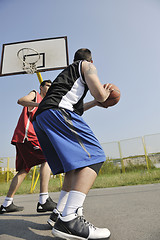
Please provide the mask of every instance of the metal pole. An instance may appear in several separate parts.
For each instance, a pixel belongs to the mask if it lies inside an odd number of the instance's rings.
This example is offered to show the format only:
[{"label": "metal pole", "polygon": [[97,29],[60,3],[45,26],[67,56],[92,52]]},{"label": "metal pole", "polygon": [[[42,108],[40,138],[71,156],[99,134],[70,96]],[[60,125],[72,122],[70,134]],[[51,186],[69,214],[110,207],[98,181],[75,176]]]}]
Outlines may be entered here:
[{"label": "metal pole", "polygon": [[8,156],[7,161],[7,183],[9,180],[9,162],[10,160]]},{"label": "metal pole", "polygon": [[144,137],[142,137],[142,141],[144,149],[145,156],[147,167],[148,171],[149,169],[149,163],[147,153],[145,142]]},{"label": "metal pole", "polygon": [[118,144],[120,156],[122,169],[122,173],[125,173],[125,168],[122,156],[121,146],[120,145],[120,141],[118,141]]},{"label": "metal pole", "polygon": [[43,79],[40,72],[35,73],[37,74],[38,79],[40,83],[40,85],[43,81]]},{"label": "metal pole", "polygon": [[[37,177],[37,178],[34,185],[34,181],[36,169],[36,166],[35,165],[33,173],[31,186],[30,193],[32,193],[33,192],[35,188],[39,178],[39,173]],[[40,84],[43,82],[43,79],[40,72],[38,72],[36,73]]]},{"label": "metal pole", "polygon": [[[40,174],[38,174],[37,178],[34,185],[33,186],[35,175],[36,167],[35,165],[32,179],[31,189],[30,192],[32,193],[34,190],[38,181]],[[35,73],[37,74],[38,79],[40,83],[40,85],[43,81],[43,79],[40,72]],[[60,183],[61,189],[62,187],[62,174],[59,175]]]}]

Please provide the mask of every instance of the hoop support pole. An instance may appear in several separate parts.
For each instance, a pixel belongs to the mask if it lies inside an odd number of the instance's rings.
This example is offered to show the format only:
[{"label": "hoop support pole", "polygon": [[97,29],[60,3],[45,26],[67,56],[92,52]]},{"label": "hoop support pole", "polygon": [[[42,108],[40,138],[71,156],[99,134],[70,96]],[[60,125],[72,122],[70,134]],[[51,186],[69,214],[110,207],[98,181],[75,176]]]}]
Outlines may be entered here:
[{"label": "hoop support pole", "polygon": [[[37,182],[39,178],[39,174],[38,174],[35,184],[34,183],[35,174],[36,170],[36,166],[35,165],[33,173],[31,186],[30,193],[34,193],[33,192],[36,186]],[[43,81],[43,79],[40,72],[35,73],[37,74],[38,79],[40,83],[40,85]]]},{"label": "hoop support pole", "polygon": [[43,83],[43,79],[40,72],[36,72],[37,76],[41,85],[42,81]]}]

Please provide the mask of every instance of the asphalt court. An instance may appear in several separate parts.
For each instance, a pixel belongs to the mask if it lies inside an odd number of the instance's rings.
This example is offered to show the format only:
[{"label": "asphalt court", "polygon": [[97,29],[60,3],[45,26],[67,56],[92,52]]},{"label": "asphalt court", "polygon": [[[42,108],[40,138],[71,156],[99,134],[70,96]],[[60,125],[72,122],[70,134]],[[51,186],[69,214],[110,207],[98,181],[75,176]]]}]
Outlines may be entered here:
[{"label": "asphalt court", "polygon": [[[84,212],[86,219],[98,227],[107,227],[111,232],[110,240],[160,240],[160,184],[151,184],[149,185],[142,185],[121,187],[90,190],[89,194],[88,194],[84,204]],[[50,215],[50,213],[36,213],[36,207],[38,199],[38,194],[28,194],[26,195],[16,195],[14,199],[14,203],[20,206],[24,206],[25,208],[23,212],[4,214],[0,215],[0,240],[46,240],[57,239],[51,235],[51,229],[46,222]],[[54,201],[58,201],[59,192],[54,193],[50,193],[50,195]],[[5,197],[0,197],[0,203],[1,205]]]}]

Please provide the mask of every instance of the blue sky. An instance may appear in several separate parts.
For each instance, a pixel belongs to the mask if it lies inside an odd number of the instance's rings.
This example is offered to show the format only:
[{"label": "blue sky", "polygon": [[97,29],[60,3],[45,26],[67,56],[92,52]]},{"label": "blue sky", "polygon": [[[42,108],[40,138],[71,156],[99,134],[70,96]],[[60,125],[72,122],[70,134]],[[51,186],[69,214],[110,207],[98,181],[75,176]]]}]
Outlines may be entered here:
[{"label": "blue sky", "polygon": [[[121,100],[117,105],[109,109],[95,108],[88,111],[84,114],[84,118],[90,126],[101,143],[121,140],[160,132],[160,112],[159,108],[160,86],[160,33],[159,29],[160,23],[160,0],[83,0],[79,1],[73,0],[30,0],[26,1],[18,0],[0,0],[0,51],[2,51],[2,45],[7,43],[64,36],[68,36],[69,62],[72,63],[74,52],[79,48],[86,47],[92,50],[94,63],[97,68],[99,77],[102,83],[112,82],[120,88],[121,92]],[[36,74],[32,75],[19,75],[0,77],[0,106],[1,112],[0,123],[0,157],[10,157],[15,156],[15,148],[10,143],[15,128],[22,109],[17,103],[17,99],[27,94],[33,89],[39,89],[39,83]],[[58,73],[57,71],[42,73],[43,80],[49,78],[53,81]],[[86,102],[92,98],[89,93],[86,98]]]}]

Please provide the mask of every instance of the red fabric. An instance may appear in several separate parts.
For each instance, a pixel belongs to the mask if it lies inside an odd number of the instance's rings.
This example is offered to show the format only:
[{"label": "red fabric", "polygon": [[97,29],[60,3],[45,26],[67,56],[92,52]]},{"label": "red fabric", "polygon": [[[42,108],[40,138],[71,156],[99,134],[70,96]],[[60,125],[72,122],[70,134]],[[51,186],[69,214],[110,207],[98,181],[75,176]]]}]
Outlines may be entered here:
[{"label": "red fabric", "polygon": [[19,170],[25,169],[27,173],[28,172],[29,172],[32,167],[43,163],[46,162],[46,161],[40,146],[38,140],[30,142],[26,141],[23,143],[16,143],[16,153],[17,151],[16,158],[16,171],[21,171]]},{"label": "red fabric", "polygon": [[[28,107],[23,107],[23,108],[22,112],[20,116],[16,127],[12,138],[11,143],[14,144],[17,142],[22,143],[26,140],[25,139],[28,141],[33,141],[37,140],[37,137],[34,130],[32,122],[33,121],[33,117],[37,109],[37,107],[33,108],[33,110],[32,111],[28,111]],[[37,91],[36,93],[36,102],[41,102],[42,98],[40,94]]]}]

